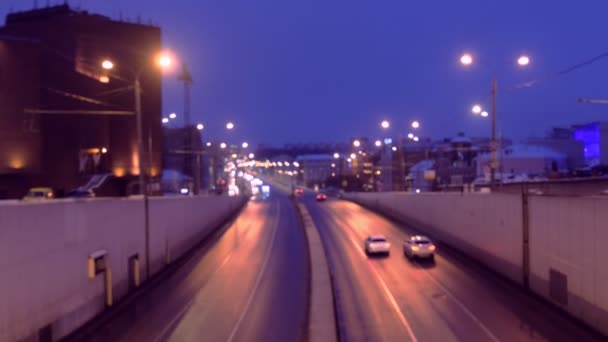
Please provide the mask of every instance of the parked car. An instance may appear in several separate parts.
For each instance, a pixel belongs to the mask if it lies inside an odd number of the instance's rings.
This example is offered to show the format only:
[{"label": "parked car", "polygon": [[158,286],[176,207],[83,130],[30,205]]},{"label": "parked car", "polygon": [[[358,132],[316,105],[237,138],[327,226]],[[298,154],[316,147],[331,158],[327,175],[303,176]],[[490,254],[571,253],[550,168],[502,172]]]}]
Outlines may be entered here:
[{"label": "parked car", "polygon": [[72,198],[91,198],[95,197],[95,193],[91,190],[74,190],[68,193],[67,193],[65,197]]},{"label": "parked car", "polygon": [[49,200],[54,198],[54,194],[52,189],[48,187],[34,187],[36,188],[31,188],[23,199],[25,201],[26,201]]},{"label": "parked car", "polygon": [[324,193],[319,193],[318,195],[317,193],[316,199],[319,203],[320,202],[327,200],[328,196]]},{"label": "parked car", "polygon": [[428,258],[433,260],[436,247],[432,241],[428,237],[419,235],[414,235],[404,242],[403,249],[405,256],[410,259],[418,257],[419,258]]},{"label": "parked car", "polygon": [[384,236],[380,235],[374,235],[368,237],[365,242],[365,251],[367,255],[379,254],[383,254],[390,255],[390,244]]},{"label": "parked car", "polygon": [[300,195],[304,193],[304,190],[301,188],[296,188],[295,190],[295,194],[298,195]]}]

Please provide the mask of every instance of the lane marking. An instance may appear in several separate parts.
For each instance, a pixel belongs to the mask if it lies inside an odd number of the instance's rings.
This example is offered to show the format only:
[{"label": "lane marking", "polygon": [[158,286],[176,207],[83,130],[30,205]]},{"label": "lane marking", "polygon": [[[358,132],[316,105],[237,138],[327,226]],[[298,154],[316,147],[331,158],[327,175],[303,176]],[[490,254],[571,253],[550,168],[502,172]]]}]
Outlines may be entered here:
[{"label": "lane marking", "polygon": [[[185,313],[190,309],[197,297],[195,293],[192,297],[187,303],[179,312],[165,327],[161,332],[154,340],[153,342],[164,341],[166,336],[169,332],[176,324],[178,320],[182,319]],[[211,278],[222,268],[226,265],[231,258],[234,252],[232,250],[224,259],[220,265],[211,273],[210,278]]]},{"label": "lane marking", "polygon": [[[400,321],[405,328],[410,338],[413,342],[417,342],[418,340],[415,335],[411,326],[408,321],[405,317],[395,298],[382,278],[375,268],[368,264],[369,268],[373,273],[380,284],[385,295],[388,299],[390,304],[397,315]],[[360,255],[368,262],[368,258],[365,254],[361,249],[358,243],[349,235],[349,240],[353,245]],[[336,222],[332,216],[332,221]]]},{"label": "lane marking", "polygon": [[472,311],[453,294],[444,286],[428,271],[423,268],[416,262],[413,262],[414,266],[419,269],[423,271],[432,282],[443,291],[444,291],[449,298],[461,308],[461,309],[473,322],[477,324],[480,329],[494,342],[500,342],[500,339],[490,331],[490,329],[482,322],[477,317]]},{"label": "lane marking", "polygon": [[261,282],[263,274],[265,273],[272,251],[274,247],[277,233],[278,229],[278,224],[280,220],[280,200],[277,206],[277,211],[276,220],[274,221],[272,237],[271,238],[271,243],[266,254],[262,267],[258,273],[256,280],[245,305],[232,331],[227,340],[229,342],[233,341],[240,326],[251,304]]},{"label": "lane marking", "polygon": [[[500,342],[500,340],[497,336],[493,334],[489,328],[462,302],[451,292],[434,277],[431,272],[421,267],[418,262],[412,262],[412,264],[418,269],[422,270],[433,283],[438,287],[461,309],[493,342]],[[397,229],[392,225],[388,225],[387,227],[388,231],[393,230],[392,235],[400,235],[404,233],[404,232]],[[383,286],[383,287],[387,286],[374,268],[372,268],[379,278]],[[351,236],[351,242],[357,245],[354,241]],[[358,248],[360,254],[365,254]],[[410,234],[406,233],[405,235],[409,238]],[[353,232],[354,232],[354,228],[349,226]],[[370,211],[371,214],[378,215],[374,213]]]},{"label": "lane marking", "polygon": [[[197,290],[189,301],[184,306],[163,329],[161,333],[152,341],[157,342],[166,340],[166,336],[176,325],[179,320],[182,319],[185,314],[192,306],[197,297],[198,291]],[[234,254],[235,250],[231,249],[221,262],[219,266],[210,273],[209,278],[210,280],[217,273],[227,264]],[[222,234],[229,232],[232,227],[232,225],[223,231]],[[206,255],[211,251],[210,249]],[[234,224],[236,225],[238,220]],[[202,288],[202,285],[199,289]]]}]

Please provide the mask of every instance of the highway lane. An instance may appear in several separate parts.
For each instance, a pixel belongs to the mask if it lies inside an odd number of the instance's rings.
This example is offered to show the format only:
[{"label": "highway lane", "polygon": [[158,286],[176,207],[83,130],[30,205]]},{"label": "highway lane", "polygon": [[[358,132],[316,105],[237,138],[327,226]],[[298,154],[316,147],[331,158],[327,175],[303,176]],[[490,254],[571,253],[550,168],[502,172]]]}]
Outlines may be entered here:
[{"label": "highway lane", "polygon": [[274,193],[267,199],[259,202],[250,202],[236,220],[226,229],[220,232],[190,260],[167,279],[112,320],[87,339],[94,341],[299,341],[305,339],[308,315],[309,285],[309,261],[306,237],[298,221],[295,210],[285,195]]},{"label": "highway lane", "polygon": [[[546,303],[526,294],[522,290],[456,253],[439,247],[435,262],[416,261],[411,262],[404,257],[401,248],[402,242],[414,232],[406,227],[401,227],[354,203],[332,199],[318,204],[311,195],[302,198],[320,232],[326,248],[334,279],[341,337],[346,341],[536,341],[544,340],[557,341],[591,341],[600,340],[599,336],[583,327]],[[392,245],[391,255],[387,258],[368,258],[363,251],[363,242],[367,235],[380,234],[387,236]]]}]

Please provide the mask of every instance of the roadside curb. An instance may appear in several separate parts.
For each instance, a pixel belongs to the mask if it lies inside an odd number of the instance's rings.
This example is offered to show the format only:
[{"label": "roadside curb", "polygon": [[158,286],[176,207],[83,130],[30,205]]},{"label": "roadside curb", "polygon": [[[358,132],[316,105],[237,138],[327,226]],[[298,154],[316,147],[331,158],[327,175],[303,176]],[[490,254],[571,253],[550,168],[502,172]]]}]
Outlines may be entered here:
[{"label": "roadside curb", "polygon": [[318,231],[305,205],[295,200],[293,202],[298,212],[305,230],[308,241],[311,275],[311,288],[308,325],[308,341],[338,341],[338,335],[332,282],[327,257]]}]

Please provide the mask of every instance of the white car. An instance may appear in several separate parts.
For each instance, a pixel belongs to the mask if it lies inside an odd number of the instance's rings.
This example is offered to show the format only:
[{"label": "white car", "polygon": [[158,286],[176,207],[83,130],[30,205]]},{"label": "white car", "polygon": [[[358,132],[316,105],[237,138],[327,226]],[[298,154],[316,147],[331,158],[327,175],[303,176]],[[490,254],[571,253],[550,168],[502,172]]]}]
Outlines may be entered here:
[{"label": "white car", "polygon": [[415,257],[422,258],[429,258],[433,261],[436,247],[433,243],[428,237],[419,235],[415,235],[410,237],[410,239],[405,241],[403,247],[404,252],[405,256],[411,259]]},{"label": "white car", "polygon": [[368,237],[365,242],[365,251],[367,255],[378,254],[383,254],[390,255],[390,244],[384,236],[380,235],[374,235]]}]

